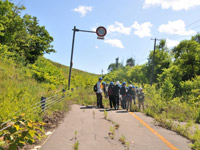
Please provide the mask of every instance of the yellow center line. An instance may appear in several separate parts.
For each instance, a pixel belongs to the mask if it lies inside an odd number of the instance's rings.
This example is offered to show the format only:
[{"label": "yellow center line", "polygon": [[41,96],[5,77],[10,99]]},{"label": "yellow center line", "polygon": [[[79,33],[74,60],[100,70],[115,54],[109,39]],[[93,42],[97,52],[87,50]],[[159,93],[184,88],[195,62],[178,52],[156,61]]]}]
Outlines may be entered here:
[{"label": "yellow center line", "polygon": [[174,146],[162,136],[157,132],[153,129],[141,119],[132,112],[128,112],[132,115],[138,120],[147,128],[153,133],[159,137],[167,146],[173,150],[179,150]]}]

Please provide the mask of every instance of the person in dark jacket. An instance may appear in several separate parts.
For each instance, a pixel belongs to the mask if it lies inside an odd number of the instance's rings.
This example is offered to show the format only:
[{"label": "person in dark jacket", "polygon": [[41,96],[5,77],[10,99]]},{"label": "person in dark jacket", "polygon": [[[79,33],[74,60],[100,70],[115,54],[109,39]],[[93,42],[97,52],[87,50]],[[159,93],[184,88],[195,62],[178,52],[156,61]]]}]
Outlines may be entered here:
[{"label": "person in dark jacket", "polygon": [[122,95],[122,109],[126,109],[126,93],[127,95],[126,88],[126,82],[124,82],[123,81],[122,86],[120,90],[120,95]]},{"label": "person in dark jacket", "polygon": [[108,88],[108,93],[110,104],[110,108],[112,108],[112,106],[115,107],[115,101],[114,88],[114,83],[112,82],[110,82],[110,84]]},{"label": "person in dark jacket", "polygon": [[129,87],[127,93],[127,107],[126,105],[127,112],[129,108],[128,108],[130,105],[130,112],[131,110],[132,104],[132,100],[135,96],[135,94],[136,94],[134,89],[132,85],[129,85]]},{"label": "person in dark jacket", "polygon": [[120,90],[120,86],[119,88],[120,83],[121,82],[117,81],[115,86],[114,87],[115,103],[115,107],[114,105],[115,109],[119,109],[119,98]]}]

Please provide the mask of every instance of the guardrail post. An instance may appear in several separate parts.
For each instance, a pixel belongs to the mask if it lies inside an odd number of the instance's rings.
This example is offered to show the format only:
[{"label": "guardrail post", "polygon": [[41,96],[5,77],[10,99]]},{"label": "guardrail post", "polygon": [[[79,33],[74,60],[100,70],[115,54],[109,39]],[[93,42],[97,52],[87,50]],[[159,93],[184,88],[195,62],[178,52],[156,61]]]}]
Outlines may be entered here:
[{"label": "guardrail post", "polygon": [[43,113],[45,110],[46,97],[41,97],[41,106]]},{"label": "guardrail post", "polygon": [[66,89],[65,91],[64,87],[62,91],[63,93],[62,98],[66,97],[65,96]]}]

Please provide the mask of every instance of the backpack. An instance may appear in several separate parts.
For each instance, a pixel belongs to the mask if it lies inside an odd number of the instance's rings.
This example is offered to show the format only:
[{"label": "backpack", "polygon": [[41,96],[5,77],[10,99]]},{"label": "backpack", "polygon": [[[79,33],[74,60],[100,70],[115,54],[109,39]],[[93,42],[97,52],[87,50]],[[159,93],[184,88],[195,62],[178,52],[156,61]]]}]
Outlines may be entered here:
[{"label": "backpack", "polygon": [[94,92],[97,92],[97,83],[96,83],[93,88]]},{"label": "backpack", "polygon": [[108,96],[111,96],[113,93],[113,86],[110,86],[108,89]]}]

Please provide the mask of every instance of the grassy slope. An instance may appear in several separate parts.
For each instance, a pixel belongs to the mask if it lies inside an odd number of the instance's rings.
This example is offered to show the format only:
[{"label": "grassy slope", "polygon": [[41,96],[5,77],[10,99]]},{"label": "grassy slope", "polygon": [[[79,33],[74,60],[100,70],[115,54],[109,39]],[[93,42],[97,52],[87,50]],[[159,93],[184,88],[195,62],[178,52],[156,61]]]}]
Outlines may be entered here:
[{"label": "grassy slope", "polygon": [[[69,67],[64,66],[41,57],[39,61],[35,64],[30,66],[25,67],[22,65],[16,65],[15,63],[11,63],[7,60],[0,59],[0,118],[0,122],[5,121],[15,116],[14,112],[15,112],[24,108],[30,108],[24,112],[26,112],[28,118],[34,119],[41,119],[39,115],[33,114],[29,111],[31,107],[31,105],[36,103],[40,101],[41,96],[48,97],[56,93],[61,91],[65,87],[66,89],[67,81],[68,77]],[[73,68],[72,73],[72,83],[71,87],[85,88],[94,84],[97,78],[97,75],[88,73]],[[58,106],[54,107],[55,110],[63,108],[64,109],[63,103]]]}]

